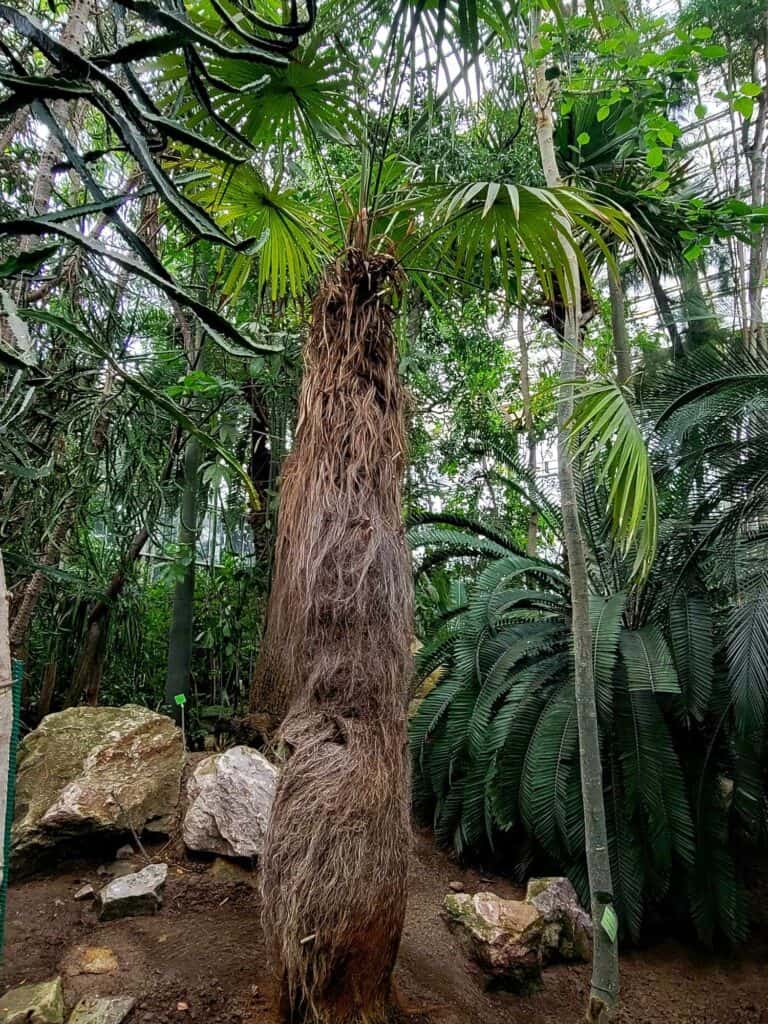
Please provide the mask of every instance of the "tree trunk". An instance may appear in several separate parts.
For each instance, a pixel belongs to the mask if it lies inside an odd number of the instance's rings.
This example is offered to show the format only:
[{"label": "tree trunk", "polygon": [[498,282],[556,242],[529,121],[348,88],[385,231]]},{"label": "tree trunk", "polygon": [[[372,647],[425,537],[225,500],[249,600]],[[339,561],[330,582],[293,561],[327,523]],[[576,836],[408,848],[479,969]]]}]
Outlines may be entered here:
[{"label": "tree trunk", "polygon": [[685,353],[683,342],[677,324],[675,315],[666,292],[662,284],[658,273],[650,261],[647,267],[648,278],[654,297],[661,324],[666,330],[670,339],[673,357],[677,359],[682,358]]},{"label": "tree trunk", "polygon": [[611,314],[612,329],[616,367],[616,376],[618,384],[623,385],[630,380],[632,372],[629,341],[626,321],[623,286],[619,275],[618,268],[609,263],[607,268]]},{"label": "tree trunk", "polygon": [[[752,139],[748,139],[750,124],[746,119],[742,131],[743,150],[749,167],[750,199],[754,209],[764,206],[768,198],[768,162],[766,158],[768,119],[768,23],[766,23],[764,44],[762,51],[765,79],[763,88],[756,101],[756,111],[753,124],[754,129]],[[764,226],[758,226],[752,232],[749,247],[748,275],[749,323],[749,349],[754,354],[765,352],[766,334],[763,316],[763,297],[768,266],[768,229]],[[758,49],[756,49],[753,66],[754,81],[760,81],[761,65]]]},{"label": "tree trunk", "polygon": [[[39,216],[47,212],[53,191],[53,168],[60,159],[62,150],[59,140],[50,134],[41,154],[32,188],[32,216]],[[61,32],[61,43],[78,53],[82,53],[89,19],[92,13],[93,0],[73,0],[66,23]],[[66,131],[75,114],[80,101],[72,102],[59,98],[50,104],[50,111],[54,120]],[[35,236],[23,236],[20,242],[21,251],[31,248]]]},{"label": "tree trunk", "polygon": [[687,352],[693,352],[698,348],[716,339],[721,333],[718,319],[702,288],[697,265],[684,260],[679,271],[683,307],[687,326]]},{"label": "tree trunk", "polygon": [[269,549],[269,494],[272,476],[272,458],[270,442],[270,426],[268,409],[262,389],[254,379],[250,378],[243,387],[243,392],[251,411],[249,427],[250,449],[248,463],[249,475],[260,501],[260,507],[251,509],[248,519],[252,531],[255,555],[259,559],[266,557]]},{"label": "tree trunk", "polygon": [[8,884],[8,858],[10,843],[10,833],[13,816],[15,769],[15,750],[18,733],[18,691],[14,695],[14,686],[9,633],[8,600],[2,555],[0,551],[0,958],[3,949],[6,896]]},{"label": "tree trunk", "polygon": [[23,653],[34,612],[45,588],[46,578],[45,568],[53,566],[58,562],[62,546],[68,535],[75,517],[79,496],[73,493],[64,503],[43,554],[39,559],[40,568],[36,569],[25,585],[10,627],[10,644],[13,657],[23,661]]},{"label": "tree trunk", "polygon": [[[517,312],[517,334],[520,357],[520,383],[523,406],[523,417],[527,442],[527,467],[530,474],[535,477],[537,467],[537,451],[535,431],[530,392],[530,377],[527,340],[525,332],[525,324],[524,309],[520,305]],[[535,557],[537,552],[538,538],[538,514],[533,508],[529,514],[526,549],[528,557]]]},{"label": "tree trunk", "polygon": [[175,697],[182,694],[187,698],[190,690],[190,678],[194,632],[194,600],[196,552],[198,532],[198,500],[200,488],[199,472],[202,455],[201,445],[194,435],[189,437],[185,451],[183,489],[180,514],[179,535],[180,555],[185,561],[183,574],[174,587],[165,694],[165,702],[173,707],[177,717],[181,718],[181,710],[175,703]]},{"label": "tree trunk", "polygon": [[[561,494],[564,539],[567,556],[571,593],[571,628],[574,645],[574,670],[582,797],[584,810],[586,855],[592,916],[594,928],[592,973],[586,1020],[592,1024],[602,1024],[612,1015],[618,1001],[619,985],[618,946],[602,925],[604,912],[611,905],[613,892],[603,790],[601,754],[592,655],[592,633],[589,612],[589,596],[584,543],[579,522],[574,473],[568,446],[568,423],[573,411],[574,387],[569,382],[574,380],[580,352],[581,285],[578,261],[573,250],[567,271],[570,294],[564,295],[566,305],[561,370],[562,391],[558,411],[558,475]],[[535,69],[536,97],[536,128],[543,169],[548,188],[562,185],[556,160],[553,136],[552,87],[546,77],[544,64],[538,63]],[[532,51],[537,49],[538,12],[533,12]]]},{"label": "tree trunk", "polygon": [[269,609],[270,639],[285,655],[274,660],[277,689],[275,704],[289,707],[278,738],[288,756],[279,781],[263,855],[264,927],[283,983],[283,1020],[319,1024],[380,1024],[388,1018],[392,977],[405,911],[410,831],[407,740],[405,712],[411,668],[412,584],[400,508],[405,452],[404,401],[398,377],[392,301],[398,278],[397,261],[385,254],[369,254],[361,247],[347,249],[327,271],[313,303],[311,328],[306,343],[296,442],[283,471],[274,578]]},{"label": "tree trunk", "polygon": [[41,688],[37,706],[37,716],[39,722],[50,713],[57,675],[57,665],[54,659],[45,665],[42,675]]}]

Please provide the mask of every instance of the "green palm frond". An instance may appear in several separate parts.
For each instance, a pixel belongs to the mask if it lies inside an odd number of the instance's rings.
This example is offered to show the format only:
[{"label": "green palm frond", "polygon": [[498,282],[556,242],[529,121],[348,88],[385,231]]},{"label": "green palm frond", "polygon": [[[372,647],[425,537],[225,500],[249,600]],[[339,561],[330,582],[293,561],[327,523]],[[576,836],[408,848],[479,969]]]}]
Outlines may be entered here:
[{"label": "green palm frond", "polygon": [[[317,274],[323,262],[333,251],[333,242],[321,221],[307,211],[306,205],[298,200],[293,190],[268,185],[251,165],[240,168],[217,184],[210,184],[199,191],[199,199],[215,206],[221,224],[238,223],[257,239],[256,243],[249,253],[237,256],[245,267],[257,260],[259,286],[274,301],[289,296],[298,297],[306,294],[309,284]],[[233,277],[239,280],[242,275],[233,270]]]},{"label": "green palm frond", "polygon": [[[573,238],[588,237],[610,258],[600,233],[606,229],[625,241],[631,234],[629,221],[619,209],[593,200],[589,194],[568,188],[546,189],[499,182],[477,181],[459,187],[447,186],[424,187],[419,201],[411,204],[413,213],[425,217],[427,231],[409,251],[415,253],[430,245],[448,256],[457,275],[468,277],[471,270],[479,265],[485,289],[498,287],[510,294],[522,286],[523,268],[532,266],[547,295],[553,295],[557,286],[561,294],[569,294],[576,283],[566,280],[567,268],[575,255],[585,280],[589,280],[589,271],[580,246]],[[407,249],[403,259],[407,264],[410,254]]]},{"label": "green palm frond", "polygon": [[626,600],[626,593],[619,591],[608,599],[592,595],[590,599],[590,615],[592,627],[593,655],[593,672],[599,711],[609,721],[612,712],[613,684],[619,648],[619,642],[623,627],[623,617]]},{"label": "green palm frond", "polygon": [[621,651],[628,678],[630,691],[654,694],[680,694],[680,686],[668,644],[659,626],[651,624],[634,631],[625,631],[621,637]]},{"label": "green palm frond", "polygon": [[[570,646],[568,584],[560,568],[519,555],[488,555],[482,572],[475,575],[454,616],[439,622],[419,657],[419,676],[441,663],[446,671],[410,722],[415,792],[420,811],[432,814],[436,837],[461,855],[495,846],[499,834],[518,828],[568,875],[583,898],[587,893],[578,739]],[[723,717],[723,699],[713,697],[713,620],[702,594],[672,593],[637,622],[643,603],[638,588],[591,597],[594,669],[598,692],[608,835],[617,906],[623,931],[638,940],[648,905],[675,902],[685,892],[689,913],[706,938],[709,928],[730,938],[739,934],[744,899],[728,857],[727,836],[719,843],[721,852],[707,858],[701,851],[705,821],[697,808],[716,799],[705,787],[720,786],[719,777],[701,768],[728,754],[728,738],[719,728],[700,734],[694,718],[681,713],[681,679],[687,706],[702,722]],[[765,807],[763,781],[743,758],[736,772],[734,806],[745,830],[755,825],[747,812]],[[682,761],[676,735],[682,730],[682,742],[701,752]],[[662,575],[666,561],[658,561],[654,575]]]},{"label": "green palm frond", "polygon": [[672,654],[682,692],[689,710],[698,720],[703,720],[709,708],[714,672],[713,627],[711,609],[705,597],[677,590],[669,606],[669,624]]},{"label": "green palm frond", "polygon": [[744,737],[756,731],[764,732],[768,723],[768,591],[760,591],[732,610],[728,620],[727,644],[729,661],[729,674],[732,686],[734,714],[738,731]]},{"label": "green palm frond", "polygon": [[636,547],[633,571],[640,579],[649,573],[656,552],[658,532],[656,487],[647,444],[624,390],[615,381],[599,381],[582,386],[579,392],[574,413],[570,423],[572,452],[598,465],[598,478],[608,488],[608,503],[611,514],[613,534],[624,555]]}]

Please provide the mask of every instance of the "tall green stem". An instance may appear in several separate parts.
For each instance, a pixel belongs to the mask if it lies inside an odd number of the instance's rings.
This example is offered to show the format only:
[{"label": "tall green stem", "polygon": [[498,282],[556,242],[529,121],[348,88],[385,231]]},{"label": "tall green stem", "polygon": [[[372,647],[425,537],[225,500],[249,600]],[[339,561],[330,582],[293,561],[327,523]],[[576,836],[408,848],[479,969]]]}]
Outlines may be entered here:
[{"label": "tall green stem", "polygon": [[168,656],[165,696],[166,703],[173,704],[177,695],[189,695],[194,629],[194,602],[199,484],[199,472],[202,453],[197,437],[191,436],[187,443],[184,461],[184,475],[179,530],[179,552],[184,562],[184,571],[176,583],[174,590]]},{"label": "tall green stem", "polygon": [[[568,446],[569,421],[572,415],[574,402],[573,383],[580,355],[580,272],[575,250],[572,244],[564,276],[565,323],[563,337],[561,370],[562,392],[558,415],[558,474],[561,496],[564,540],[568,559],[571,594],[571,626],[574,648],[574,670],[586,854],[594,932],[592,975],[586,1021],[598,1024],[607,1021],[618,1000],[619,982],[618,945],[603,925],[604,915],[612,903],[612,883],[605,811],[600,744],[592,655],[592,633],[589,612],[589,598],[585,551],[578,514],[574,473]],[[553,87],[546,77],[546,67],[538,62],[535,71],[535,105],[537,137],[545,179],[549,188],[562,185],[557,163],[553,134]],[[538,11],[532,13],[531,50],[538,50]]]}]

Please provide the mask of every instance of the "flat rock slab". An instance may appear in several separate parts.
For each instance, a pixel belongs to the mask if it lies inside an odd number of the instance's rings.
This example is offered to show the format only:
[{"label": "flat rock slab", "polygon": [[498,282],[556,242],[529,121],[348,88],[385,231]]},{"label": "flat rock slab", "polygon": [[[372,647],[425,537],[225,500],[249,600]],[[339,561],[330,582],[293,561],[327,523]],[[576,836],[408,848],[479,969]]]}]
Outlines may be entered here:
[{"label": "flat rock slab", "polygon": [[0,1024],[64,1024],[64,1006],[61,979],[58,977],[53,980],[41,983],[24,985],[8,991],[0,999]]},{"label": "flat rock slab", "polygon": [[38,727],[20,743],[16,789],[16,816],[13,824],[11,853],[12,869],[20,872],[34,869],[35,863],[58,846],[93,834],[122,836],[132,829],[167,832],[173,824],[179,802],[184,756],[181,732],[170,718],[137,706],[118,707],[76,707],[46,716]]},{"label": "flat rock slab", "polygon": [[202,760],[190,779],[188,787],[188,805],[183,824],[184,844],[191,850],[241,858],[259,857],[263,850],[268,820],[276,788],[277,772],[273,765],[257,750],[241,745]]},{"label": "flat rock slab", "polygon": [[136,1001],[133,997],[88,997],[81,1000],[75,1007],[69,1019],[68,1024],[121,1024],[132,1010]]},{"label": "flat rock slab", "polygon": [[161,908],[163,900],[162,892],[167,878],[168,868],[166,864],[154,864],[149,866],[138,872],[118,878],[111,882],[100,891],[97,898],[99,920],[111,920],[124,917],[155,913]]},{"label": "flat rock slab", "polygon": [[77,947],[67,957],[62,969],[68,975],[94,975],[115,973],[119,967],[118,959],[113,950],[106,947]]}]

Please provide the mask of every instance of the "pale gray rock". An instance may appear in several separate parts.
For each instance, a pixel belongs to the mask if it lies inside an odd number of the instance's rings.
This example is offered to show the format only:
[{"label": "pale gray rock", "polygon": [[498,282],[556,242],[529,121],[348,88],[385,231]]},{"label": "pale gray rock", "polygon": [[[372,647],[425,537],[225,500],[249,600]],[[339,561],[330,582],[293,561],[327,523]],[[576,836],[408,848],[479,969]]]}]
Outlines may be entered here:
[{"label": "pale gray rock", "polygon": [[188,805],[183,824],[184,844],[191,850],[233,857],[252,858],[261,855],[276,784],[277,772],[273,765],[259,752],[246,746],[238,746],[211,756],[201,761],[190,779],[188,787]]},{"label": "pale gray rock", "polygon": [[125,917],[156,913],[163,904],[163,891],[168,871],[167,864],[153,864],[138,872],[115,879],[103,888],[99,893],[97,899],[99,920],[109,920]]},{"label": "pale gray rock", "polygon": [[565,877],[530,878],[527,887],[526,902],[535,907],[542,916],[544,923],[542,938],[542,956],[545,962],[560,960],[571,961],[587,961],[591,959],[592,941],[592,923],[590,915],[581,907],[572,883]]}]

